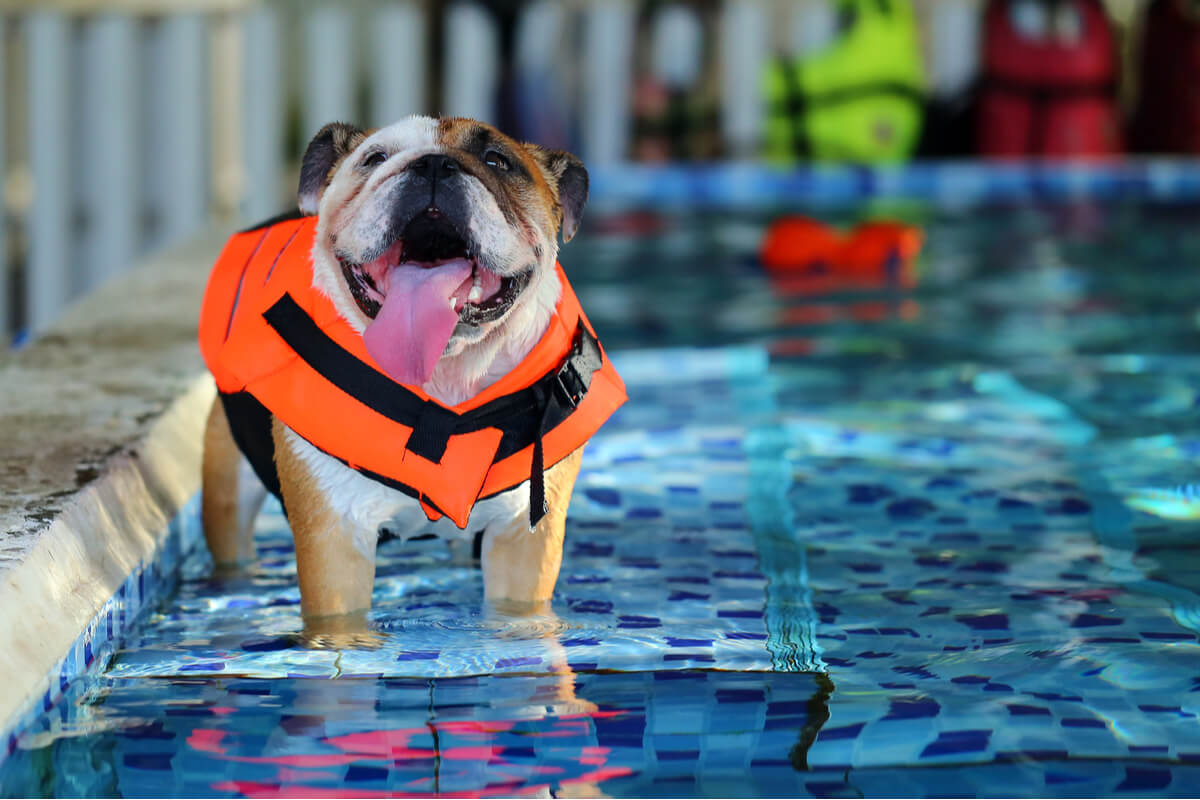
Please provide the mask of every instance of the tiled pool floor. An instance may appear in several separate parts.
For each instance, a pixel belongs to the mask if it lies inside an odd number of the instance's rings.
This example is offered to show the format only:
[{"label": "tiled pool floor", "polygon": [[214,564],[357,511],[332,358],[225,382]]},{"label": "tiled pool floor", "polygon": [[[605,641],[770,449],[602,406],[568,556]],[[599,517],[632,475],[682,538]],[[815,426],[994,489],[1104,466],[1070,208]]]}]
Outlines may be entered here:
[{"label": "tiled pool floor", "polygon": [[[199,552],[185,563],[180,589],[121,649],[103,675],[76,683],[63,702],[23,733],[18,751],[0,767],[0,794],[295,796],[343,792],[362,797],[411,794],[986,796],[1194,795],[1200,779],[1200,564],[1190,495],[1146,492],[1198,482],[1200,357],[1195,357],[1200,284],[1177,260],[1197,246],[1182,218],[1136,210],[1113,213],[1103,231],[1140,230],[1127,241],[1090,228],[1059,230],[1061,215],[1000,214],[995,223],[1009,239],[974,221],[932,220],[925,283],[911,294],[849,292],[815,298],[773,289],[716,246],[711,273],[686,282],[687,248],[707,248],[699,231],[671,245],[671,231],[639,247],[651,254],[684,248],[635,290],[624,311],[604,304],[631,261],[621,241],[595,238],[580,293],[611,348],[646,339],[672,348],[617,352],[631,401],[589,446],[573,504],[554,616],[513,623],[480,610],[480,574],[435,543],[382,544],[373,618],[381,639],[374,649],[316,650],[302,647],[290,539],[276,508],[260,520],[262,564],[242,582],[213,582]],[[694,302],[689,323],[638,333],[637,310],[676,287]],[[738,253],[754,222],[735,220],[715,236]],[[697,351],[677,345],[722,339],[725,347]],[[720,302],[710,295],[719,279],[731,288]]]}]

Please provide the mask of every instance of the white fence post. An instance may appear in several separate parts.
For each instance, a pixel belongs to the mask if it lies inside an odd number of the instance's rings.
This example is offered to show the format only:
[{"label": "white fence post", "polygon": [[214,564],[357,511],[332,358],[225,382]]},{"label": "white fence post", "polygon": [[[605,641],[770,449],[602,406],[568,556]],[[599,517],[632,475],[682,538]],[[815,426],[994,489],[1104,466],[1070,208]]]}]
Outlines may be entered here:
[{"label": "white fence post", "polygon": [[412,1],[379,6],[369,21],[372,29],[371,104],[369,124],[376,126],[386,125],[412,114],[426,111],[425,82],[427,58],[427,30],[422,9]]},{"label": "white fence post", "polygon": [[835,40],[838,30],[837,12],[828,0],[805,0],[790,5],[790,25],[788,31],[787,49],[795,56],[803,57],[820,51]]},{"label": "white fence post", "polygon": [[89,223],[86,252],[79,254],[85,272],[81,289],[86,291],[130,266],[137,253],[141,227],[139,170],[140,154],[137,73],[136,21],[131,15],[117,13],[90,18],[85,24],[82,51],[84,67],[78,109],[84,134],[80,143],[82,162],[76,170]]},{"label": "white fence post", "polygon": [[731,155],[738,160],[753,157],[760,146],[764,112],[764,102],[762,89],[763,71],[771,49],[767,10],[759,0],[726,0],[722,12],[719,53],[721,73],[722,129]]},{"label": "white fence post", "polygon": [[944,100],[954,99],[967,91],[978,72],[981,49],[980,44],[981,8],[976,3],[965,0],[952,0],[952,2],[939,2],[929,7],[927,38],[924,45],[929,72],[930,94]]},{"label": "white fence post", "polygon": [[201,15],[190,14],[170,14],[162,19],[149,44],[147,79],[148,122],[145,152],[147,195],[158,222],[151,245],[159,246],[191,233],[207,221],[210,162],[208,151],[208,84],[206,78],[206,21]]},{"label": "white fence post", "polygon": [[444,115],[469,117],[489,122],[495,121],[495,97],[498,76],[499,46],[496,27],[485,9],[476,2],[455,2],[447,9],[443,42],[443,107],[441,111]]},{"label": "white fence post", "polygon": [[634,11],[631,4],[623,0],[593,0],[585,11],[584,76],[586,83],[583,94],[582,121],[583,158],[590,165],[611,164],[625,159],[628,155],[634,26]]},{"label": "white fence post", "polygon": [[306,49],[304,59],[307,69],[307,91],[305,102],[303,139],[305,143],[324,125],[333,121],[357,122],[355,101],[356,95],[354,82],[356,71],[357,50],[352,34],[352,18],[349,8],[331,4],[313,8],[305,20]]},{"label": "white fence post", "polygon": [[688,89],[696,83],[703,69],[704,32],[702,23],[696,11],[684,5],[674,3],[662,7],[655,11],[650,28],[650,54],[651,71],[655,78],[669,90]]},{"label": "white fence post", "polygon": [[272,6],[263,5],[248,13],[244,20],[244,76],[242,97],[244,126],[244,172],[246,179],[242,212],[247,221],[265,220],[285,209],[282,195],[284,104],[285,103],[280,24],[278,13]]},{"label": "white fence post", "polygon": [[26,19],[26,42],[29,108],[28,128],[30,164],[34,185],[28,223],[30,250],[25,272],[25,286],[28,329],[33,333],[41,332],[51,323],[72,294],[70,279],[69,168],[70,141],[68,136],[70,120],[68,90],[69,62],[67,21],[62,13],[42,10],[31,13]]}]

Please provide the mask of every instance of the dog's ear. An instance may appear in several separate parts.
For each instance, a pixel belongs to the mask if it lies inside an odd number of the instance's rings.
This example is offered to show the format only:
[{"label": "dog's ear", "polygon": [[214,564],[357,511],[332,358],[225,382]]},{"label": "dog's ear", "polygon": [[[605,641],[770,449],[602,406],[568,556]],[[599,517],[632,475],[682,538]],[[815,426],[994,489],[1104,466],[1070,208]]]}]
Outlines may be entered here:
[{"label": "dog's ear", "polygon": [[329,183],[333,172],[342,159],[356,148],[366,137],[367,133],[350,123],[334,122],[323,126],[309,144],[303,157],[300,173],[298,197],[299,208],[303,213],[312,215],[317,213],[320,197]]},{"label": "dog's ear", "polygon": [[544,148],[531,144],[530,149],[549,183],[556,188],[558,198],[562,236],[564,243],[569,242],[577,232],[588,196],[589,178],[587,171],[580,159],[569,152]]}]

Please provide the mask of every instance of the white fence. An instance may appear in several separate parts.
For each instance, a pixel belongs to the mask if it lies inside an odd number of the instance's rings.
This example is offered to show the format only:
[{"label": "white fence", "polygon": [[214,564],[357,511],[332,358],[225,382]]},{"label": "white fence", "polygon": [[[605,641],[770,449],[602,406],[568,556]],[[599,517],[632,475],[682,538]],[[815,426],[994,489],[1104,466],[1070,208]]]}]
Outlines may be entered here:
[{"label": "white fence", "polygon": [[[12,332],[43,330],[68,302],[155,248],[187,236],[209,223],[270,217],[293,201],[295,166],[308,136],[332,118],[377,126],[413,112],[458,114],[490,119],[501,62],[501,39],[485,3],[403,0],[0,0],[0,172],[4,217],[0,226],[0,348]],[[664,77],[695,70],[705,52],[720,62],[708,72],[720,91],[721,129],[728,153],[741,157],[754,154],[763,120],[759,89],[763,64],[784,35],[796,46],[810,46],[831,0],[738,0],[676,5],[653,22],[640,56],[635,31],[643,4],[631,0],[544,0],[524,3],[509,64],[553,75],[573,105],[567,112],[582,156],[593,167],[625,160],[629,148],[635,60]],[[971,28],[971,16],[929,13],[936,22],[931,40],[962,41],[954,32]],[[980,0],[916,0],[940,10],[977,6]],[[709,45],[703,45],[689,16],[706,16]],[[960,45],[939,63],[962,61]],[[937,86],[938,58],[935,54],[930,82]],[[780,26],[781,8],[791,22]]]},{"label": "white fence", "polygon": [[[134,261],[139,255],[198,230],[213,219],[258,219],[282,211],[292,196],[291,176],[307,136],[332,118],[376,125],[416,112],[448,112],[491,118],[492,86],[499,69],[496,29],[485,9],[471,3],[454,3],[444,10],[425,2],[243,2],[228,0],[77,2],[0,3],[0,170],[5,214],[0,232],[0,346],[17,328],[34,332],[44,329],[68,302]],[[597,161],[620,158],[628,124],[628,52],[634,6],[624,2],[534,4],[525,16],[569,14],[587,20],[583,56],[589,66],[582,125],[590,156]],[[444,67],[432,69],[434,26],[440,19]]]}]

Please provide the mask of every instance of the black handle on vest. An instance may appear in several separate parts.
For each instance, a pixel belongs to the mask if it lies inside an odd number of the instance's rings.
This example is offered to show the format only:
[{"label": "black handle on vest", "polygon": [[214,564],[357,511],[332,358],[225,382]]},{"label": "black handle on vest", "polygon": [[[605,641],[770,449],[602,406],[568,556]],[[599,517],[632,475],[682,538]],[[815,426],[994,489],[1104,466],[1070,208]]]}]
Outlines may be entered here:
[{"label": "black handle on vest", "polygon": [[533,446],[530,480],[530,525],[534,528],[548,512],[544,482],[544,457],[543,440],[552,411],[557,407],[569,413],[576,408],[588,391],[593,373],[602,367],[603,359],[597,342],[581,324],[575,338],[570,355],[548,381],[540,381],[532,386],[538,411],[538,421]]},{"label": "black handle on vest", "polygon": [[542,385],[535,385],[534,390],[539,409],[538,425],[533,445],[530,479],[530,528],[534,528],[549,511],[545,496],[544,473],[544,458],[543,439],[547,419],[551,405],[550,399]]}]

